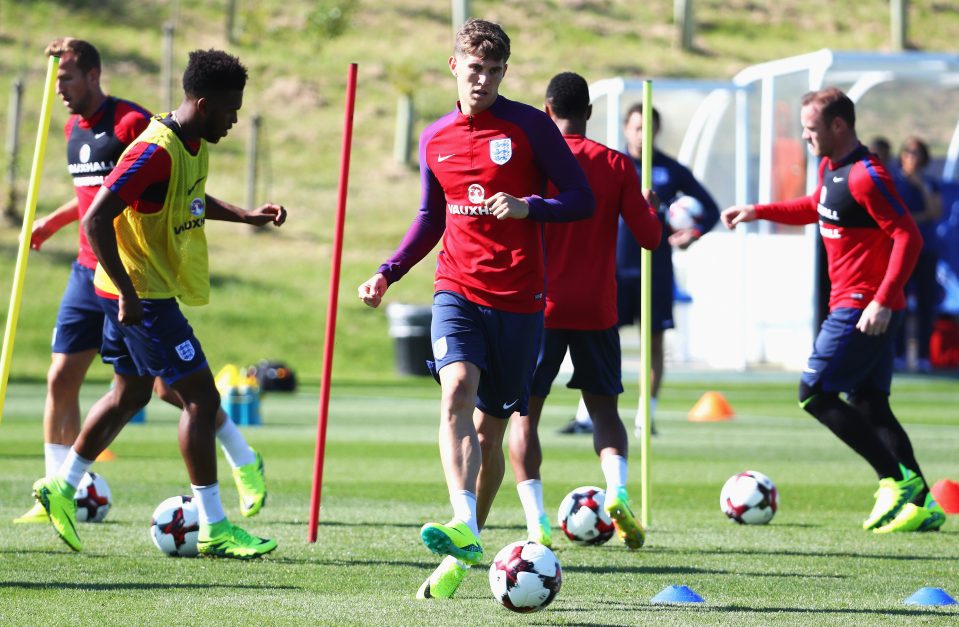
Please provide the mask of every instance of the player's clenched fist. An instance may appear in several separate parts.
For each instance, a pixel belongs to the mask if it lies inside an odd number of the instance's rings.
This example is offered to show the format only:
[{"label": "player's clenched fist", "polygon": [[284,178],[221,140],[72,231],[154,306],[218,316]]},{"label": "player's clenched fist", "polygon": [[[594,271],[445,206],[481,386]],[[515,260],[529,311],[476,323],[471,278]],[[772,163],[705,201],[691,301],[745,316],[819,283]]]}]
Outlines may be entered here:
[{"label": "player's clenched fist", "polygon": [[485,201],[486,205],[497,219],[502,220],[507,218],[520,219],[525,219],[529,214],[529,207],[527,201],[510,195],[503,192],[497,192]]},{"label": "player's clenched fist", "polygon": [[358,291],[358,297],[367,305],[374,308],[379,306],[388,288],[388,284],[385,278],[381,273],[378,273],[359,286]]}]

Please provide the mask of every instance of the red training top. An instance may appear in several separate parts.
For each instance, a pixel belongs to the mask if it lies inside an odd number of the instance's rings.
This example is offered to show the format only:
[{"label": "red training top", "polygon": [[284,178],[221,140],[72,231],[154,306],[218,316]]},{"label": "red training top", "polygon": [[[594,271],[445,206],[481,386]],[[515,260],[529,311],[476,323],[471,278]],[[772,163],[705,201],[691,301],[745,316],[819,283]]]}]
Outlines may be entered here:
[{"label": "red training top", "polygon": [[819,221],[821,235],[827,255],[829,277],[831,281],[830,309],[846,307],[864,309],[872,299],[893,310],[903,309],[905,305],[903,289],[914,267],[922,246],[922,238],[914,221],[897,192],[889,174],[877,157],[861,146],[839,161],[822,159],[819,169],[819,182],[814,195],[788,201],[756,206],[757,217],[782,223],[801,225]]},{"label": "red training top", "polygon": [[655,249],[661,240],[662,224],[643,196],[635,166],[628,157],[580,135],[565,135],[564,138],[584,171],[595,196],[596,208],[592,218],[577,222],[547,224],[545,228],[547,277],[545,327],[555,329],[598,330],[611,328],[617,324],[616,246],[620,214],[639,245],[650,250]]},{"label": "red training top", "polygon": [[[444,249],[439,253],[435,278],[435,291],[452,291],[476,304],[514,313],[534,313],[543,310],[545,279],[541,222],[580,220],[591,215],[594,202],[587,180],[553,121],[540,110],[499,96],[491,107],[477,114],[464,115],[458,107],[426,128],[421,135],[419,151],[422,189],[421,206],[398,250],[378,269],[390,284],[398,280],[442,239]],[[499,191],[528,201],[528,219],[496,219],[483,202]],[[559,191],[554,198],[543,198],[550,180]]]},{"label": "red training top", "polygon": [[[148,126],[150,113],[135,103],[108,96],[91,118],[85,119],[76,114],[69,116],[64,127],[67,144],[67,156],[68,170],[72,176],[79,205],[77,219],[82,220],[106,176],[110,174],[123,151]],[[87,268],[95,269],[97,260],[82,228],[80,228],[78,262]]]}]

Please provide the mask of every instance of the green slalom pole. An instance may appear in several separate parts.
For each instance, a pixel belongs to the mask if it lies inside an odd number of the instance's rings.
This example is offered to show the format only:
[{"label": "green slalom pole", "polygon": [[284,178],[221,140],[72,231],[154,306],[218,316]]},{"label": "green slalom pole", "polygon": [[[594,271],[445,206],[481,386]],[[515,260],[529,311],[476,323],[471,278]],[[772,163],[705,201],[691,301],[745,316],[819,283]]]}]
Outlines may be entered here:
[{"label": "green slalom pole", "polygon": [[42,167],[46,146],[51,110],[60,58],[55,56],[49,57],[35,150],[32,165],[12,289],[2,348],[0,355],[0,422],[2,420],[15,337],[25,277]]},{"label": "green slalom pole", "polygon": [[[650,473],[651,451],[650,443],[651,427],[650,405],[651,395],[651,301],[652,266],[651,251],[644,248],[641,251],[641,290],[640,311],[641,361],[639,382],[640,390],[640,411],[643,421],[641,440],[641,524],[648,529],[651,520],[650,511],[651,483]],[[652,185],[651,180],[653,154],[652,81],[646,79],[643,83],[643,109],[642,178],[641,183],[643,190],[650,189]]]}]

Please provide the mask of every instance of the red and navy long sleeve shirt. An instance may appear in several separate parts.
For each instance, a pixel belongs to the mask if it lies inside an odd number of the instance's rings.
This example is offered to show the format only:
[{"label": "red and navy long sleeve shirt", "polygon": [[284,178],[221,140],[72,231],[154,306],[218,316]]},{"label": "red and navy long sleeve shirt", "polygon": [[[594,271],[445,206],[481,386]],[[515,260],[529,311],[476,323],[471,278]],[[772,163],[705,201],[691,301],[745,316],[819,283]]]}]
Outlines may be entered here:
[{"label": "red and navy long sleeve shirt", "polygon": [[793,200],[756,206],[757,217],[782,223],[800,225],[817,221],[827,255],[829,277],[831,281],[830,309],[845,307],[864,309],[873,299],[893,310],[904,309],[905,303],[903,289],[913,269],[922,246],[922,238],[912,217],[897,192],[888,172],[876,156],[861,145],[849,155],[837,161],[822,159],[819,169],[819,183],[813,195]]},{"label": "red and navy long sleeve shirt", "polygon": [[[421,133],[419,148],[422,192],[420,208],[398,249],[378,270],[390,284],[398,280],[442,239],[434,283],[436,291],[452,291],[477,304],[515,313],[531,313],[544,310],[544,252],[542,223],[578,220],[591,216],[595,200],[583,172],[554,123],[540,110],[499,96],[491,107],[477,114],[465,115],[458,107],[429,126]],[[483,202],[499,191],[529,201],[529,218],[497,220]],[[559,191],[554,197],[545,198],[548,181]]]}]

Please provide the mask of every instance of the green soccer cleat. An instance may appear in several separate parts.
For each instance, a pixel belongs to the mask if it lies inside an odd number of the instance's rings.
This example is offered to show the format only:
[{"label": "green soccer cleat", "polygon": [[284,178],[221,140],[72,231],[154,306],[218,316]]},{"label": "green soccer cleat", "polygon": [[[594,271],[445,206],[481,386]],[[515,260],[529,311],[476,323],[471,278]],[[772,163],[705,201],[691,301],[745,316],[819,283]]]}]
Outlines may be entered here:
[{"label": "green soccer cleat", "polygon": [[917,475],[900,464],[903,479],[898,481],[890,477],[880,479],[878,489],[874,495],[876,502],[872,511],[869,516],[863,523],[863,530],[871,530],[885,525],[893,520],[905,505],[915,499],[925,486],[924,480]]},{"label": "green soccer cleat", "polygon": [[82,544],[76,530],[76,506],[73,495],[76,490],[58,478],[54,479],[43,478],[36,481],[33,486],[34,495],[38,503],[43,507],[50,521],[60,538],[74,551],[82,551]]},{"label": "green soccer cleat", "polygon": [[454,559],[444,559],[441,563],[425,581],[420,587],[416,595],[416,599],[428,599],[432,598],[445,599],[451,599],[465,577],[469,569]]},{"label": "green soccer cleat", "polygon": [[204,556],[240,559],[251,559],[263,556],[277,548],[276,540],[256,537],[251,535],[241,528],[225,519],[211,525],[201,525],[197,544],[199,554]]},{"label": "green soccer cleat", "polygon": [[265,503],[267,495],[265,480],[263,458],[258,452],[254,451],[255,461],[233,469],[233,475],[239,495],[241,515],[245,517],[252,517],[260,511]]},{"label": "green soccer cleat", "polygon": [[16,524],[24,524],[49,523],[49,517],[42,504],[36,502],[31,509],[19,517],[12,520]]},{"label": "green soccer cleat", "polygon": [[630,550],[636,550],[642,547],[645,541],[645,532],[642,526],[635,518],[629,503],[629,499],[625,488],[619,488],[614,496],[606,495],[605,510],[613,521],[619,536]]},{"label": "green soccer cleat", "polygon": [[528,540],[534,542],[541,544],[547,547],[551,547],[551,528],[549,519],[545,514],[539,517],[538,523],[534,526],[528,526]]},{"label": "green soccer cleat", "polygon": [[479,539],[464,522],[454,519],[445,525],[438,523],[428,523],[422,527],[420,534],[423,543],[434,553],[442,555],[450,555],[470,565],[478,563],[483,558],[483,548]]},{"label": "green soccer cleat", "polygon": [[932,531],[938,531],[946,521],[946,514],[930,493],[926,496],[923,507],[910,502],[906,504],[892,521],[880,527],[873,529],[873,533],[919,532]]}]

